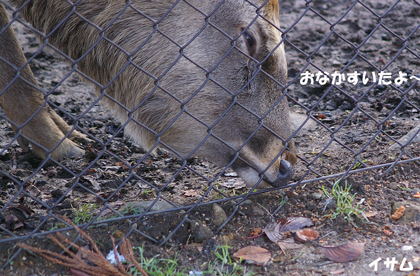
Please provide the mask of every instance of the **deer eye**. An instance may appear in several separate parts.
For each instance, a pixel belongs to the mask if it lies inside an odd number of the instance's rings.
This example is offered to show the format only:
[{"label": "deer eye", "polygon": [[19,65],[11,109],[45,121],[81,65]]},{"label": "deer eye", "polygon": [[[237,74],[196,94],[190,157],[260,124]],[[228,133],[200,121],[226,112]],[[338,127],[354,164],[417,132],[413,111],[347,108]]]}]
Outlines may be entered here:
[{"label": "deer eye", "polygon": [[256,51],[256,41],[254,37],[248,32],[244,32],[243,37],[244,35],[246,45],[248,50],[249,55],[252,57],[255,55]]}]

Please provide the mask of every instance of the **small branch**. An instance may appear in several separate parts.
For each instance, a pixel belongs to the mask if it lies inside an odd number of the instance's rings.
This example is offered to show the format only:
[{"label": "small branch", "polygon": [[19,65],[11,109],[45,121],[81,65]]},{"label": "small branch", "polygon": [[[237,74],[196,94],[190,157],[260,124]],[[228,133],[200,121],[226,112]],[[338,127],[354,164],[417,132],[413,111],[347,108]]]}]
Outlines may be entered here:
[{"label": "small branch", "polygon": [[[61,219],[72,225],[79,234],[88,241],[92,250],[91,250],[86,247],[82,247],[69,240],[60,233],[57,233],[57,237],[51,235],[47,236],[58,245],[63,250],[70,256],[67,256],[51,251],[38,248],[25,244],[19,243],[18,246],[27,250],[29,250],[39,254],[44,258],[49,261],[56,264],[62,265],[93,276],[130,276],[117,256],[117,251],[114,238],[111,235],[111,239],[113,244],[113,249],[117,262],[117,267],[111,264],[101,252],[92,238],[85,232],[72,223],[68,218],[60,216]],[[130,263],[134,265],[143,276],[148,276],[147,272],[143,269],[135,259],[131,243],[124,237],[120,246],[121,253]],[[75,254],[69,249],[69,245],[78,250],[82,254]],[[95,265],[91,265],[82,258],[83,257]]]}]

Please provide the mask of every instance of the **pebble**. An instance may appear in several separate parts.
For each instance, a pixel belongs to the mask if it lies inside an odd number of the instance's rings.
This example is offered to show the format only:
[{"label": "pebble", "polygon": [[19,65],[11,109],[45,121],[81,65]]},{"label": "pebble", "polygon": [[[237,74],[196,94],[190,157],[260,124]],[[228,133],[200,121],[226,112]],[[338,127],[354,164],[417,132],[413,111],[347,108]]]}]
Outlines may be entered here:
[{"label": "pebble", "polygon": [[190,273],[187,275],[195,276],[199,276],[204,275],[203,272],[197,270],[193,270],[188,272]]},{"label": "pebble", "polygon": [[391,41],[391,38],[388,33],[383,33],[381,36],[382,40],[387,41]]},{"label": "pebble", "polygon": [[377,84],[379,85],[376,85],[376,89],[379,91],[382,91],[386,89],[386,86],[381,84]]},{"label": "pebble", "polygon": [[323,194],[324,193],[318,192],[314,192],[316,193],[312,193],[311,196],[313,199],[318,200],[322,198]]},{"label": "pebble", "polygon": [[248,199],[246,200],[245,200],[239,205],[243,206],[248,205],[253,205],[254,204],[252,200]]},{"label": "pebble", "polygon": [[404,251],[411,251],[415,248],[414,247],[410,245],[406,245],[402,247],[401,250]]},{"label": "pebble", "polygon": [[221,206],[215,203],[215,204],[212,205],[213,215],[213,224],[217,227],[221,226],[227,219],[227,216],[225,212]]},{"label": "pebble", "polygon": [[418,135],[418,133],[420,130],[420,124],[414,128],[410,131],[404,136],[397,141],[400,143],[395,143],[389,147],[390,152],[391,151],[399,148],[401,143],[403,146],[409,142],[412,144],[416,143],[420,141],[420,135]]},{"label": "pebble", "polygon": [[204,241],[208,240],[213,237],[213,232],[205,225],[202,222],[198,221],[192,221],[190,222],[190,226],[192,233],[192,235],[194,242],[198,243],[202,243]]},{"label": "pebble", "polygon": [[259,217],[263,217],[265,215],[265,211],[263,209],[256,205],[253,205],[252,207],[252,211],[253,215]]},{"label": "pebble", "polygon": [[[154,201],[142,201],[140,202],[131,202],[124,205],[120,210],[122,214],[125,210],[134,211],[141,213],[145,211]],[[165,201],[157,201],[153,206],[150,211],[161,211],[168,210],[174,208],[174,206]]]}]

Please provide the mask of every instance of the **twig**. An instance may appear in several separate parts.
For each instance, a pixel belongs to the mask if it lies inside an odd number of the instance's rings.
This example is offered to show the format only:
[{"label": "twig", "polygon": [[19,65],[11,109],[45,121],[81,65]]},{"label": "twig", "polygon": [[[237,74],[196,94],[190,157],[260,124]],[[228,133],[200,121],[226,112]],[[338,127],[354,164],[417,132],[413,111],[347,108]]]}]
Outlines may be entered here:
[{"label": "twig", "polygon": [[124,238],[121,243],[120,248],[121,253],[130,263],[134,264],[137,269],[137,270],[141,272],[143,276],[148,276],[148,274],[139,264],[135,259],[134,254],[131,243],[129,240]]},{"label": "twig", "polygon": [[[51,251],[38,248],[25,244],[19,243],[18,246],[25,249],[32,251],[39,254],[48,261],[74,269],[93,276],[130,276],[122,264],[117,256],[117,251],[114,238],[111,236],[114,252],[117,262],[117,267],[111,264],[101,252],[92,238],[85,232],[72,223],[68,218],[60,216],[61,219],[72,225],[77,232],[88,241],[92,249],[92,250],[80,246],[69,240],[60,233],[57,233],[57,237],[50,235],[48,237],[70,256],[67,256]],[[143,276],[148,276],[147,272],[143,269],[135,259],[131,244],[128,239],[123,238],[121,246],[120,246],[122,254],[130,263],[132,263]],[[82,253],[80,254],[76,254],[69,250],[68,244]],[[95,265],[89,264],[80,256],[83,256]]]}]

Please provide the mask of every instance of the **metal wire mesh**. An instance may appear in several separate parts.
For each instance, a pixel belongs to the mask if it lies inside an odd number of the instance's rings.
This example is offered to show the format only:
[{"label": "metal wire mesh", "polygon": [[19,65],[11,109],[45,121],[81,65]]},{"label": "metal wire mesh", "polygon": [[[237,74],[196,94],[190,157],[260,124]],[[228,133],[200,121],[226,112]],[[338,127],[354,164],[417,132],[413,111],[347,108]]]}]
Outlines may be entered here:
[{"label": "metal wire mesh", "polygon": [[[43,102],[24,122],[18,122],[0,112],[1,155],[0,178],[0,243],[9,250],[1,256],[3,269],[22,251],[14,247],[16,243],[72,229],[56,215],[61,214],[77,219],[83,230],[95,226],[118,224],[124,225],[126,235],[152,241],[161,245],[170,241],[173,235],[184,229],[200,207],[228,201],[234,202],[227,219],[218,229],[222,229],[238,213],[239,207],[250,196],[282,190],[288,195],[297,186],[324,180],[331,183],[368,170],[375,170],[383,176],[400,163],[419,162],[418,151],[420,100],[417,83],[420,78],[413,69],[420,63],[420,53],[417,46],[420,42],[420,20],[409,23],[403,33],[395,30],[395,13],[401,1],[386,1],[380,4],[369,1],[353,1],[333,16],[325,11],[332,8],[328,1],[297,1],[293,4],[280,2],[281,40],[259,60],[253,55],[252,40],[244,49],[239,42],[240,38],[248,39],[247,35],[257,21],[267,22],[270,28],[277,28],[276,23],[263,11],[270,1],[245,1],[245,5],[253,8],[253,19],[233,37],[219,21],[218,12],[232,1],[214,1],[210,11],[193,1],[170,1],[170,5],[157,6],[160,16],[154,18],[135,1],[126,1],[115,6],[112,15],[100,24],[89,19],[93,14],[83,12],[83,1],[66,2],[67,13],[55,24],[40,29],[24,21],[18,14],[34,3],[47,1],[27,1],[18,8],[5,1],[0,1],[7,7],[10,23],[0,27],[0,36],[5,36],[7,29],[14,27],[28,63],[16,65],[0,53],[0,63],[14,73],[12,79],[2,75],[4,87],[0,87],[0,97],[6,98],[7,91],[18,79],[42,94]],[[248,163],[239,153],[262,130],[272,133],[287,146],[295,138],[298,159],[293,179],[287,185],[263,190],[247,189],[239,195],[233,195],[224,189],[228,183],[239,189],[245,185],[230,168],[236,160]],[[53,148],[46,148],[42,141],[36,141],[23,132],[24,128],[48,105],[86,138],[84,142],[85,155],[79,158],[59,160],[52,153],[67,138],[75,138],[68,131]],[[237,146],[227,141],[217,126],[238,108],[255,122],[246,139]],[[143,112],[143,104],[158,94],[178,108],[168,115],[168,123],[157,129],[136,117],[137,112]],[[250,96],[247,91],[261,75],[279,91],[272,105],[260,112],[237,99]],[[285,97],[293,111],[301,117],[291,116],[294,126],[289,137],[272,130],[264,121]],[[248,60],[253,69],[239,89],[233,89],[220,80],[232,77],[233,73],[223,71],[231,54]],[[195,127],[206,134],[192,140],[187,153],[180,152],[164,139],[182,120],[193,136]],[[231,154],[229,162],[220,168],[194,157],[209,140],[215,140]],[[213,109],[207,107],[202,111],[218,113],[213,121],[191,109],[191,105],[206,106],[205,95],[209,88],[216,88],[233,101]],[[188,34],[167,33],[165,29],[181,8],[188,9],[191,16],[200,18],[200,26],[191,26]],[[289,69],[286,82],[268,72],[265,66],[279,49],[282,42],[285,46]],[[122,134],[133,122],[155,138],[155,142],[145,152]],[[160,65],[159,54],[142,57],[153,61],[149,67],[142,67],[135,56],[148,46],[159,53],[165,45],[170,45],[172,59]],[[86,50],[72,48],[75,43],[58,34],[67,32],[68,36],[76,27],[93,30]],[[201,62],[190,49],[209,30],[215,33],[216,41],[208,41],[209,48],[201,48],[213,66]],[[175,71],[181,72],[178,77],[195,83],[187,95],[176,94],[167,79]],[[43,160],[22,152],[17,142],[23,137],[48,153]],[[133,86],[126,103],[120,102],[111,90],[120,89],[115,84],[122,77]],[[142,98],[134,97],[138,89],[135,77],[141,75],[148,80],[147,93]],[[132,45],[123,43],[140,30],[135,24],[140,17],[146,29],[141,39]],[[98,67],[103,66],[111,72],[106,76],[85,73],[88,60]],[[171,228],[157,233],[150,226],[163,218],[175,220]],[[119,113],[125,113],[123,121],[118,122],[98,104],[102,100]],[[39,85],[22,77],[22,70],[29,63]],[[200,79],[188,80],[183,66],[200,72]],[[213,58],[210,44],[220,44],[224,51]],[[383,47],[379,49],[371,45],[372,38],[382,37]],[[379,162],[369,160],[370,155],[394,156]],[[316,35],[304,30],[317,18]],[[101,54],[95,49],[106,43],[113,50]],[[113,64],[113,51],[123,53],[125,58]],[[96,89],[97,98],[91,96],[92,89],[81,83],[80,77]],[[14,106],[2,106],[12,114],[23,112]],[[254,187],[264,180],[265,169],[260,171]],[[418,1],[409,1],[414,13],[420,10]],[[282,150],[268,163],[268,168],[286,151]],[[369,18],[357,17],[360,10],[369,11]],[[102,54],[110,63],[104,64],[94,58]],[[355,33],[343,33],[342,26],[351,26]],[[127,14],[131,15],[132,23],[122,26]],[[88,24],[70,25],[75,18]],[[299,9],[299,17],[292,17],[291,9]],[[134,202],[147,201],[140,209]],[[330,169],[325,164],[334,162],[338,165]],[[361,24],[369,24],[368,31],[361,28]],[[157,35],[161,44],[153,44]],[[281,203],[274,213],[281,212]],[[41,38],[37,43],[34,34]],[[185,186],[191,195],[185,194]],[[233,134],[237,126],[232,125]]]}]

